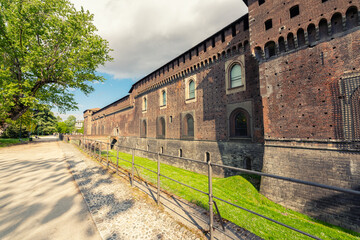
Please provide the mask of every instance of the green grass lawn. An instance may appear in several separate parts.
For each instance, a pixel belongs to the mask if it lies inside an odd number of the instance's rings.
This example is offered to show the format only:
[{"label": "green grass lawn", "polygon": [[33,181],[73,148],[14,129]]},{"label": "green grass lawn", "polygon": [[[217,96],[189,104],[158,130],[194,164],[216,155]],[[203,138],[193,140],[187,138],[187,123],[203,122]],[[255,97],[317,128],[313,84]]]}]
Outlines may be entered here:
[{"label": "green grass lawn", "polygon": [[[5,147],[19,143],[21,143],[18,138],[14,139],[16,138],[0,138],[0,147]],[[30,139],[26,138],[22,138],[23,139],[21,140],[26,142]]]},{"label": "green grass lawn", "polygon": [[[256,212],[311,234],[323,239],[360,239],[360,233],[353,232],[342,228],[319,221],[305,215],[283,207],[271,201],[259,193],[253,185],[242,176],[234,176],[225,178],[213,178],[213,191],[215,196]],[[229,220],[242,227],[265,239],[311,239],[303,235],[262,218],[217,200],[216,200],[222,217]],[[206,192],[208,191],[208,176],[196,173],[161,163],[161,174],[169,177]],[[161,176],[161,188],[176,195],[207,209],[208,209],[208,196],[167,179]],[[136,168],[135,175],[139,174],[144,179],[155,184],[157,178],[156,174],[139,167]],[[139,157],[135,157],[135,163],[155,171],[157,170],[157,162],[145,158]],[[131,163],[119,160],[119,166],[127,170],[131,170]],[[119,157],[131,162],[132,155],[119,152]],[[116,164],[116,157],[111,157],[111,161]],[[116,156],[116,150],[109,153]]]}]

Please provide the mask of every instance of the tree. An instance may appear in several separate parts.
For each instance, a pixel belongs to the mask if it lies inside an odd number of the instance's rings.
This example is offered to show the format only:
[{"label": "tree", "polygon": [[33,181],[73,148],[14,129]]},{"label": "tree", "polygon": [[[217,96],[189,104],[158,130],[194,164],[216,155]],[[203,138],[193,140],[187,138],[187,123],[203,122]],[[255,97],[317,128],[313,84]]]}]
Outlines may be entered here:
[{"label": "tree", "polygon": [[37,133],[47,135],[52,134],[56,132],[57,120],[52,111],[50,111],[49,107],[45,107],[40,109],[34,110],[32,109],[28,111],[17,120],[16,121],[12,121],[8,128],[2,133],[1,137],[10,137],[15,138],[19,136],[21,126],[21,136],[26,137],[30,133]]},{"label": "tree", "polygon": [[46,104],[57,108],[61,111],[77,109],[74,97],[70,90],[78,89],[87,94],[94,90],[88,83],[102,81],[103,77],[95,75],[97,67],[112,59],[109,54],[108,42],[96,34],[97,29],[93,24],[93,15],[82,9],[77,11],[68,0],[0,0],[0,127],[3,131],[11,120],[16,120],[30,109]]},{"label": "tree", "polygon": [[65,123],[67,127],[67,133],[71,133],[75,131],[76,117],[72,115],[70,115],[65,122]]},{"label": "tree", "polygon": [[54,133],[55,131],[56,133],[57,120],[53,113],[48,109],[50,108],[46,108],[41,111],[38,111],[34,116],[34,121],[33,123],[35,126],[34,132],[45,135],[49,135]]},{"label": "tree", "polygon": [[58,122],[57,125],[56,129],[58,133],[62,133],[63,134],[67,133],[67,126],[65,122]]}]

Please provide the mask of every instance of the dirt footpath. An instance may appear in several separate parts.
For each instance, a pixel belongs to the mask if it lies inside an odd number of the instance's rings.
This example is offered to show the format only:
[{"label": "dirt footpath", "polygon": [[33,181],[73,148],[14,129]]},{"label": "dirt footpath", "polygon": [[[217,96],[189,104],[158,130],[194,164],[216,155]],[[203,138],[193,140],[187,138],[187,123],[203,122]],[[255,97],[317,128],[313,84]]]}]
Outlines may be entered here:
[{"label": "dirt footpath", "polygon": [[[20,239],[67,239],[101,239],[95,224],[67,166],[64,155],[59,146],[59,142],[37,142],[36,143],[0,148],[0,239],[9,239],[13,240]],[[46,138],[47,141],[56,140],[53,138]]]},{"label": "dirt footpath", "polygon": [[199,235],[191,231],[160,210],[154,203],[139,192],[130,187],[128,183],[110,176],[107,171],[88,158],[72,145],[57,141],[53,136],[48,138],[36,139],[38,142],[4,148],[0,148],[0,239],[105,239],[143,240],[176,239],[192,240],[199,239]]}]

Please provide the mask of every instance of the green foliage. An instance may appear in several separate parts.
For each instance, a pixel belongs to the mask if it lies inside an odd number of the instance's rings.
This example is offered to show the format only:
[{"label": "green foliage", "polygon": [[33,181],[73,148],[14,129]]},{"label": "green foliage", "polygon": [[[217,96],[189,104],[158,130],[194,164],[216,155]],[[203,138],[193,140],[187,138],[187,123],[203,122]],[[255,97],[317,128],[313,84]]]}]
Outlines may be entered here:
[{"label": "green foliage", "polygon": [[33,123],[35,126],[34,131],[36,134],[45,135],[50,135],[56,132],[57,120],[53,113],[48,109],[50,108],[44,108],[43,110],[38,112],[35,114],[34,115],[34,123]]},{"label": "green foliage", "polygon": [[36,107],[40,104],[46,104],[56,107],[61,111],[77,109],[77,107],[71,90],[78,89],[87,94],[94,90],[88,83],[102,81],[103,77],[95,75],[97,67],[112,59],[109,55],[110,50],[107,41],[96,34],[97,29],[93,24],[93,15],[82,9],[78,12],[68,0],[0,0],[0,7],[1,11],[0,18],[0,129],[8,119],[16,120],[28,110]]},{"label": "green foliage", "polygon": [[14,138],[19,137],[20,127],[21,126],[21,133],[22,137],[30,135],[28,134],[30,133],[42,135],[49,135],[55,133],[56,131],[57,120],[54,115],[49,109],[48,107],[44,107],[38,110],[32,110],[27,112],[23,115],[16,121],[8,121],[9,127],[5,130],[1,136],[7,138]]},{"label": "green foliage", "polygon": [[70,115],[65,122],[65,125],[66,123],[68,133],[71,133],[75,131],[76,117],[72,115]]},{"label": "green foliage", "polygon": [[65,122],[58,122],[57,125],[56,129],[58,133],[62,133],[63,134],[67,133],[67,126]]},{"label": "green foliage", "polygon": [[[20,135],[19,136],[20,130],[20,121],[17,121],[12,124],[2,133],[1,137],[4,138],[18,138]],[[21,127],[21,137],[28,136],[28,132],[25,125],[22,125]]]},{"label": "green foliage", "polygon": [[81,129],[77,129],[76,132],[77,133],[83,134],[84,132],[84,126],[82,126]]},{"label": "green foliage", "polygon": [[68,120],[63,121],[59,121],[57,124],[57,125],[56,129],[58,133],[63,133],[61,134],[69,133],[73,133],[75,131],[76,117],[72,115],[71,115],[66,119]]},{"label": "green foliage", "polygon": [[[234,176],[226,178],[213,178],[213,192],[214,196],[218,197],[291,226],[309,233],[323,239],[360,239],[360,233],[358,233],[317,220],[305,215],[286,208],[269,200],[265,196],[261,195],[258,191],[246,178],[254,180],[254,176],[248,174],[245,178],[241,176]],[[221,216],[265,239],[307,239],[305,236],[276,224],[257,216],[217,200]],[[161,163],[161,174],[206,192],[208,191],[208,187],[207,176]],[[161,187],[166,190],[202,207],[208,210],[208,196],[163,177],[161,177]],[[157,175],[154,173],[140,167],[136,167],[136,174],[150,182],[156,184]],[[135,157],[135,163],[156,172],[157,170],[157,163],[149,159],[140,157]],[[131,163],[120,160],[123,159],[131,162],[133,155],[119,152],[119,166],[127,170],[131,170]],[[116,164],[116,151],[110,151],[111,156],[110,160]],[[101,154],[106,156],[106,151]]]},{"label": "green foliage", "polygon": [[0,138],[0,147],[5,147],[20,143],[21,143],[21,141],[25,142],[29,140],[28,138],[22,138],[20,142],[18,138],[14,139],[15,138],[9,138],[3,139],[5,138]]}]

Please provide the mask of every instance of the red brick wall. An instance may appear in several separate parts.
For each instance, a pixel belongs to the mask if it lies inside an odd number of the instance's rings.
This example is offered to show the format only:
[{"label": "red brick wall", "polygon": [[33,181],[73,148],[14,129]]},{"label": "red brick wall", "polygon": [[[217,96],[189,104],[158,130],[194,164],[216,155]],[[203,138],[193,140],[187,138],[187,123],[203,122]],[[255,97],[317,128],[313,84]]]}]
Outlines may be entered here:
[{"label": "red brick wall", "polygon": [[[204,41],[133,85],[129,98],[115,102],[95,113],[93,125],[100,126],[100,132],[96,131],[96,135],[113,135],[118,127],[121,136],[140,136],[140,119],[147,119],[147,137],[156,139],[156,124],[158,116],[164,116],[166,123],[166,139],[181,139],[181,117],[184,112],[193,112],[195,120],[195,140],[227,140],[229,136],[228,121],[226,113],[226,105],[228,104],[246,101],[253,101],[254,123],[254,140],[262,142],[263,136],[262,115],[258,68],[258,64],[251,55],[249,49],[244,47],[249,40],[249,30],[244,30],[247,20],[246,16],[223,29],[208,39]],[[246,91],[232,94],[226,95],[225,78],[225,62],[235,58],[245,53],[246,83]],[[196,77],[196,101],[191,103],[185,103],[185,78]],[[167,108],[160,108],[160,91],[163,87],[167,89]],[[147,112],[142,112],[143,96],[147,97],[148,107]],[[216,41],[212,48],[212,39]],[[204,52],[204,42],[207,46]],[[183,63],[183,55],[185,56],[185,63]],[[104,125],[106,130],[101,130]],[[232,36],[234,30],[236,35]],[[192,56],[190,61],[190,51]],[[221,40],[224,35],[224,41]],[[169,121],[172,116],[172,122]]]},{"label": "red brick wall", "polygon": [[[350,6],[356,6],[359,10],[360,6],[360,1],[336,0],[329,0],[323,3],[321,0],[294,0],[290,1],[280,0],[275,1],[273,0],[266,0],[265,3],[259,6],[257,0],[249,0],[249,20],[251,44],[252,51],[256,46],[260,46],[263,50],[266,43],[270,41],[278,42],[278,38],[283,36],[286,40],[288,33],[292,32],[296,36],[299,28],[304,29],[306,33],[307,28],[311,23],[318,27],[320,20],[324,18],[327,19],[328,24],[330,24],[332,15],[337,12],[341,13],[344,18],[347,10]],[[289,8],[299,4],[300,14],[292,18],[290,18]],[[265,20],[272,19],[273,28],[265,31]]]}]

